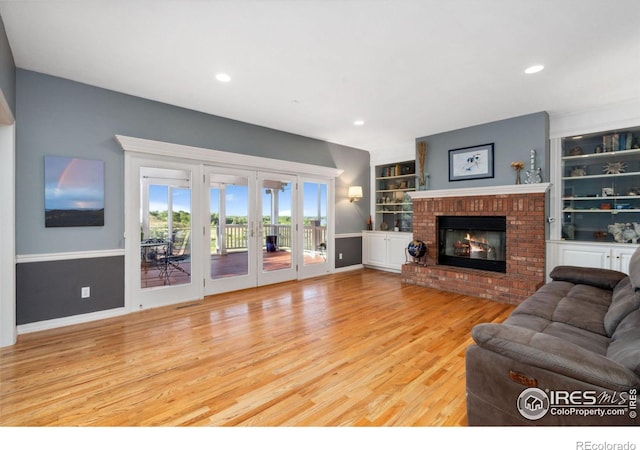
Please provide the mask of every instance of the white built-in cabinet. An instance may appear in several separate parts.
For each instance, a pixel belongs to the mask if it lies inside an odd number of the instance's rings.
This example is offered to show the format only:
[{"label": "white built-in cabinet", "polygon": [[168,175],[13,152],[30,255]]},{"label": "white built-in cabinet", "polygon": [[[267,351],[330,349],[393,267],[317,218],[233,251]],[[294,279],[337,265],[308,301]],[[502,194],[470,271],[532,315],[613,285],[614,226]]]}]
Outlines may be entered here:
[{"label": "white built-in cabinet", "polygon": [[586,267],[604,268],[617,270],[628,274],[629,260],[637,248],[637,245],[617,245],[613,246],[609,244],[599,243],[579,243],[557,242],[548,242],[547,252],[549,257],[548,265],[552,268],[559,265],[570,265]]},{"label": "white built-in cabinet", "polygon": [[413,238],[412,233],[400,232],[363,231],[363,264],[368,267],[397,272],[401,271],[402,266],[406,261],[406,255],[405,250]]},{"label": "white built-in cabinet", "polygon": [[640,244],[640,147],[640,127],[628,121],[618,127],[570,127],[564,132],[552,133],[550,144],[551,189],[549,216],[550,220],[549,239],[547,243],[547,276],[556,265],[572,265],[611,269],[628,273],[629,260]]}]

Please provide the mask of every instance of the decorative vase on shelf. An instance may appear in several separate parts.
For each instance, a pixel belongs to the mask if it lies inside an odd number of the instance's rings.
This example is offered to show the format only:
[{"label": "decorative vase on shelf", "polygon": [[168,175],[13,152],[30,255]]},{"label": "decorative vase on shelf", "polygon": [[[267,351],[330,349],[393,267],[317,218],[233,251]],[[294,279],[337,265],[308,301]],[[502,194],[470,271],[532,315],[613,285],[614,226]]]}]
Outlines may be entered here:
[{"label": "decorative vase on shelf", "polygon": [[521,169],[516,169],[516,180],[515,184],[521,184]]}]

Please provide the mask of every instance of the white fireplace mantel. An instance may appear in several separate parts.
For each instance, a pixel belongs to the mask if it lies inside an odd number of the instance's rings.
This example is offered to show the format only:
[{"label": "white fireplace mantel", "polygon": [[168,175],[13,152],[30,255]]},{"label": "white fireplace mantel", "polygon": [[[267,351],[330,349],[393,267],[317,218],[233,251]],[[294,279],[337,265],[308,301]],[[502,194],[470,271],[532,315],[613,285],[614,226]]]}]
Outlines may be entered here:
[{"label": "white fireplace mantel", "polygon": [[537,183],[533,184],[519,184],[499,186],[490,186],[452,189],[434,190],[429,190],[408,192],[408,195],[413,199],[439,198],[450,197],[481,196],[504,195],[540,193],[544,193],[551,187],[551,183]]}]

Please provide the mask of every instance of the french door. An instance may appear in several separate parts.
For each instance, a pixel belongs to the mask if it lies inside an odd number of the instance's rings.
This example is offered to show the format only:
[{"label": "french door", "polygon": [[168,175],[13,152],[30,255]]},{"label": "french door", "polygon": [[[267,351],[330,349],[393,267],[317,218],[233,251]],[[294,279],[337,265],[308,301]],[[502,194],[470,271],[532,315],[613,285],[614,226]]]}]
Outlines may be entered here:
[{"label": "french door", "polygon": [[317,276],[331,272],[332,268],[331,262],[334,252],[331,245],[333,241],[333,231],[330,225],[333,212],[329,198],[333,198],[333,184],[325,179],[301,178],[299,184],[299,211],[298,216],[300,249],[299,253],[299,278]]},{"label": "french door", "polygon": [[297,253],[299,239],[296,233],[297,225],[297,187],[296,176],[255,171],[236,170],[220,167],[207,167],[205,176],[208,186],[208,201],[205,207],[210,222],[205,228],[205,239],[204,266],[208,268],[205,279],[205,295],[230,291],[297,279]]},{"label": "french door", "polygon": [[202,278],[200,265],[192,263],[193,250],[201,246],[202,238],[196,231],[198,223],[198,214],[194,214],[194,206],[199,204],[199,189],[193,189],[194,179],[198,180],[199,166],[159,160],[141,160],[133,158],[127,161],[129,178],[129,196],[125,199],[128,211],[138,211],[135,216],[127,218],[126,233],[126,267],[130,268],[125,275],[130,309],[140,309],[160,306],[200,298],[202,290],[197,280]]},{"label": "french door", "polygon": [[209,295],[324,274],[331,271],[333,179],[311,179],[301,175],[215,166],[163,157],[150,158],[143,155],[127,154],[125,166],[127,194],[125,198],[126,218],[126,306],[131,310],[155,307],[202,298]]},{"label": "french door", "polygon": [[204,253],[205,279],[205,295],[242,289],[256,286],[258,245],[257,234],[259,220],[256,210],[256,175],[254,171],[232,170],[220,167],[207,167],[205,177],[208,192],[207,203],[203,209],[207,211],[208,223],[205,227],[205,246]]},{"label": "french door", "polygon": [[296,279],[298,268],[297,264],[298,238],[296,231],[298,227],[297,218],[297,177],[290,175],[258,172],[259,202],[259,210],[260,224],[257,232],[261,248],[258,252],[258,286]]}]

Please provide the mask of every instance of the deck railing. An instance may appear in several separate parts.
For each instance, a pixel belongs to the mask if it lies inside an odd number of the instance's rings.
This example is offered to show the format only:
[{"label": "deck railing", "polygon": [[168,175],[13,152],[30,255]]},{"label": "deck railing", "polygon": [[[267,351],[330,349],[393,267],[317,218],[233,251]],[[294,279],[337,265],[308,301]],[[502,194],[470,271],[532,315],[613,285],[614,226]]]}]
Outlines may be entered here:
[{"label": "deck railing", "polygon": [[[247,225],[239,224],[224,224],[224,248],[227,250],[241,250],[247,248],[248,229]],[[276,243],[278,247],[285,248],[292,248],[291,225],[264,224],[263,227],[263,239],[262,246],[266,246],[267,236],[276,236]],[[304,226],[303,233],[303,243],[305,251],[320,251],[323,243],[326,247],[326,226]],[[217,240],[219,233],[218,226],[216,225],[211,227],[211,251],[217,251],[221,250]],[[164,230],[160,229],[151,230],[152,237],[156,237],[166,239],[166,227]]]}]

